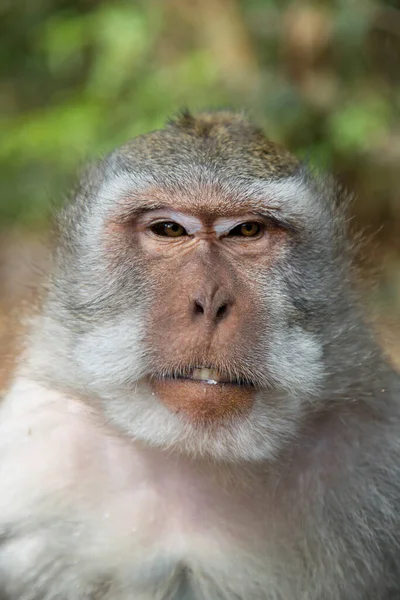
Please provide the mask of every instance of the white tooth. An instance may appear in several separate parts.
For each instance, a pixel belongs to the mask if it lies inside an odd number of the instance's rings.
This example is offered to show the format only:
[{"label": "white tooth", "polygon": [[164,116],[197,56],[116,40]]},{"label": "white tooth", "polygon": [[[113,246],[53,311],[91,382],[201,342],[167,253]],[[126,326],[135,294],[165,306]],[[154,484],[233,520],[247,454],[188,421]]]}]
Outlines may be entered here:
[{"label": "white tooth", "polygon": [[211,369],[202,368],[200,369],[194,369],[192,377],[195,379],[201,380],[205,381],[209,379],[211,374]]},{"label": "white tooth", "polygon": [[192,379],[200,379],[201,370],[199,369],[194,369],[191,374],[190,377]]},{"label": "white tooth", "polygon": [[221,376],[218,371],[212,369],[203,368],[199,369],[194,369],[191,378],[196,380],[205,381],[215,384],[221,380]]}]

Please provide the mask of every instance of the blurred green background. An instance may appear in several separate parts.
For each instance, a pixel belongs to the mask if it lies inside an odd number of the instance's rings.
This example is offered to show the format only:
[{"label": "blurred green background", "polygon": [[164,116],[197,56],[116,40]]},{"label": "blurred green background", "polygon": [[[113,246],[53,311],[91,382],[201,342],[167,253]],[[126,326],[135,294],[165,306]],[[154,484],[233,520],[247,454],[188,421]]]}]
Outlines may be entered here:
[{"label": "blurred green background", "polygon": [[27,275],[19,265],[38,252],[37,233],[46,231],[51,206],[61,201],[77,170],[87,159],[102,154],[133,135],[161,126],[167,117],[183,107],[195,109],[230,107],[246,109],[265,129],[271,138],[282,142],[309,161],[334,172],[338,179],[358,194],[354,206],[355,222],[368,233],[370,261],[382,264],[375,299],[380,311],[400,315],[400,11],[395,1],[345,0],[312,2],[273,0],[0,0],[1,121],[0,168],[2,187],[0,202],[0,298],[16,298],[19,280]]}]

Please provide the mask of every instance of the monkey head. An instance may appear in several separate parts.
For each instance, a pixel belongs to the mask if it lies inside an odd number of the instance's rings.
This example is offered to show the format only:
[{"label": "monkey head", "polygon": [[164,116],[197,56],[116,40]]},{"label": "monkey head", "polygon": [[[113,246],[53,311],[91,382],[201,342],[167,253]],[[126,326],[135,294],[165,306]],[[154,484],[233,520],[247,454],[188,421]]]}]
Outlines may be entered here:
[{"label": "monkey head", "polygon": [[[336,190],[310,173],[290,154],[268,140],[263,133],[238,114],[223,113],[192,115],[185,113],[163,129],[134,139],[87,171],[73,200],[59,217],[60,240],[43,317],[46,321],[47,341],[38,334],[39,344],[47,347],[45,377],[69,388],[98,405],[106,419],[123,433],[148,443],[189,453],[199,453],[226,460],[234,459],[255,460],[273,457],[295,433],[303,414],[320,398],[327,376],[324,357],[339,332],[332,327],[344,294],[343,219],[331,199]],[[341,319],[346,330],[346,315]]]}]

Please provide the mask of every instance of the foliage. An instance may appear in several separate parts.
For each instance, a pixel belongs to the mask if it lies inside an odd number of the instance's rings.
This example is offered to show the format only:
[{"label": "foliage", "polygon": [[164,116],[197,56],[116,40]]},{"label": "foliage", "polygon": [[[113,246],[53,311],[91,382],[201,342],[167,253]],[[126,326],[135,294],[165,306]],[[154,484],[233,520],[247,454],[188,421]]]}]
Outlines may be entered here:
[{"label": "foliage", "polygon": [[[400,154],[398,53],[400,46],[400,16],[390,2],[371,3],[367,0],[311,2],[290,2],[279,0],[116,0],[112,2],[91,0],[7,0],[0,7],[0,67],[3,73],[0,97],[1,115],[0,168],[3,184],[0,206],[0,222],[4,225],[15,223],[39,227],[47,218],[49,204],[61,198],[77,168],[87,159],[105,152],[133,135],[159,127],[170,114],[183,107],[246,107],[265,127],[271,137],[286,143],[313,162],[333,167],[343,179],[362,190],[365,214],[390,214],[397,226],[400,218],[399,179],[396,166]],[[378,190],[381,203],[379,209],[370,199]]]}]

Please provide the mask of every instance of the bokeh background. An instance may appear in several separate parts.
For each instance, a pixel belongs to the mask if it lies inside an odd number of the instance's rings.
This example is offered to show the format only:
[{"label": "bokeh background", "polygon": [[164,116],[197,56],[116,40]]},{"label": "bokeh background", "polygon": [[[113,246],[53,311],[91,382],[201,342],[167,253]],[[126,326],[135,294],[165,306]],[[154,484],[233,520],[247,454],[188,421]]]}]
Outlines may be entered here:
[{"label": "bokeh background", "polygon": [[15,316],[47,257],[44,248],[51,210],[61,202],[80,165],[138,133],[161,126],[167,117],[184,107],[195,109],[231,107],[244,109],[265,128],[270,137],[283,143],[310,162],[335,173],[338,179],[357,194],[353,209],[355,227],[365,232],[364,263],[374,275],[375,286],[368,288],[367,301],[378,318],[380,333],[393,356],[400,357],[400,7],[396,1],[348,0],[324,1],[244,0],[0,0],[0,67],[2,71],[0,94],[0,172],[2,186],[0,200],[0,340],[3,375],[9,368],[4,356],[12,353],[16,323]]}]

